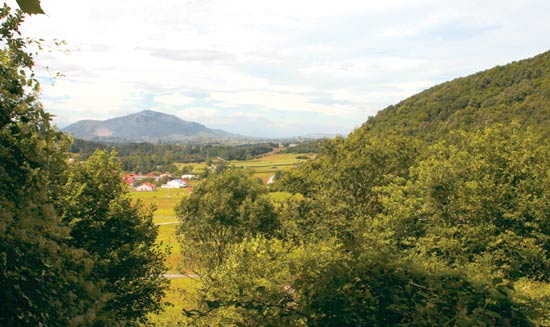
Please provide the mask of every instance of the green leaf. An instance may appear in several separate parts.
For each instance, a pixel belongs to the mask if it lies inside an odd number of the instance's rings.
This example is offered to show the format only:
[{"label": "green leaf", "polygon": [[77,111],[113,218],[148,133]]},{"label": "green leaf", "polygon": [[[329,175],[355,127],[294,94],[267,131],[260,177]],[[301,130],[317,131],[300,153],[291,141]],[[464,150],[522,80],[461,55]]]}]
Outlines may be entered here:
[{"label": "green leaf", "polygon": [[40,0],[16,0],[20,8],[23,12],[31,15],[34,14],[45,14],[40,5]]}]

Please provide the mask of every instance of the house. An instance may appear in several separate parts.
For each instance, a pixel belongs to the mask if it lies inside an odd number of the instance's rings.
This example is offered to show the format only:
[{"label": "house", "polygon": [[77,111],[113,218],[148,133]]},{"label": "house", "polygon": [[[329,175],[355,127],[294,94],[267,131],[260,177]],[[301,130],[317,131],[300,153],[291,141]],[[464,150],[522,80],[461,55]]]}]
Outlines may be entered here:
[{"label": "house", "polygon": [[145,192],[151,192],[156,191],[156,185],[155,185],[151,183],[146,182],[135,188],[136,191]]},{"label": "house", "polygon": [[124,179],[124,181],[129,187],[133,187],[135,186],[135,182],[134,178],[126,178],[128,179]]},{"label": "house", "polygon": [[165,184],[161,185],[161,188],[183,188],[187,186],[188,184],[187,182],[180,179],[177,179],[169,181]]},{"label": "house", "polygon": [[196,175],[190,174],[184,174],[186,175],[182,175],[181,178],[184,179],[196,179],[200,178]]}]

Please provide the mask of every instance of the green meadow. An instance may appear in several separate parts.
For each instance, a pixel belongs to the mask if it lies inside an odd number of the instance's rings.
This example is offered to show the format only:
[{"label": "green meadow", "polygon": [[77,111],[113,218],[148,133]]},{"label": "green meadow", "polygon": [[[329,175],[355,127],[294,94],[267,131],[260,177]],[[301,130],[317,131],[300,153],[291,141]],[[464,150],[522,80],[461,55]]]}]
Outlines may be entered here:
[{"label": "green meadow", "polygon": [[264,156],[250,160],[242,161],[231,161],[228,163],[232,166],[247,169],[252,169],[254,177],[261,178],[266,183],[270,177],[274,175],[279,171],[285,172],[298,166],[308,160],[306,159],[297,158],[306,156],[309,158],[313,157],[313,154],[306,155],[302,154],[286,153],[270,153]]}]

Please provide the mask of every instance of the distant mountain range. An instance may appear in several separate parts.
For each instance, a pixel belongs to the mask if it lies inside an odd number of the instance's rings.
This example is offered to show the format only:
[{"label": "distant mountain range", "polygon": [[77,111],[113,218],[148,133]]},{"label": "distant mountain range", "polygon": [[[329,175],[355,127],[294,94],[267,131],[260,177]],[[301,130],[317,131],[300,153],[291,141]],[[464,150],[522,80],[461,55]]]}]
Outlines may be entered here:
[{"label": "distant mountain range", "polygon": [[137,113],[101,121],[99,120],[82,120],[72,124],[61,130],[71,135],[75,138],[92,141],[116,143],[141,142],[158,143],[158,142],[169,143],[189,142],[196,143],[203,143],[211,141],[219,141],[242,140],[247,139],[247,137],[216,129],[211,129],[201,124],[194,122],[184,121],[176,116],[150,110],[146,110]]}]

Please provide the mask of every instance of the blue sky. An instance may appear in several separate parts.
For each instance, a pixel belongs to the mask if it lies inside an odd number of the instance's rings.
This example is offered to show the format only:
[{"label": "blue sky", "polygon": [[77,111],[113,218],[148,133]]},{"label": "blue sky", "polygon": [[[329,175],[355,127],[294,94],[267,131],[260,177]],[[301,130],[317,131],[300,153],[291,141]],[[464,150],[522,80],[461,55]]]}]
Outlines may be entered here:
[{"label": "blue sky", "polygon": [[[39,72],[42,81],[42,102],[47,110],[56,115],[55,122],[60,128],[81,119],[105,119],[149,109],[174,114],[183,119],[244,135],[272,137],[324,133],[347,134],[381,109],[436,84],[495,66],[530,57],[550,49],[550,0],[490,1],[415,1],[393,0],[378,1],[240,0],[127,0],[107,1],[41,0],[47,15],[29,17],[24,25],[24,34],[48,40],[59,39],[67,41],[70,53],[55,51],[40,54],[36,62],[43,68]],[[51,83],[52,72],[61,72],[66,76]]]}]

